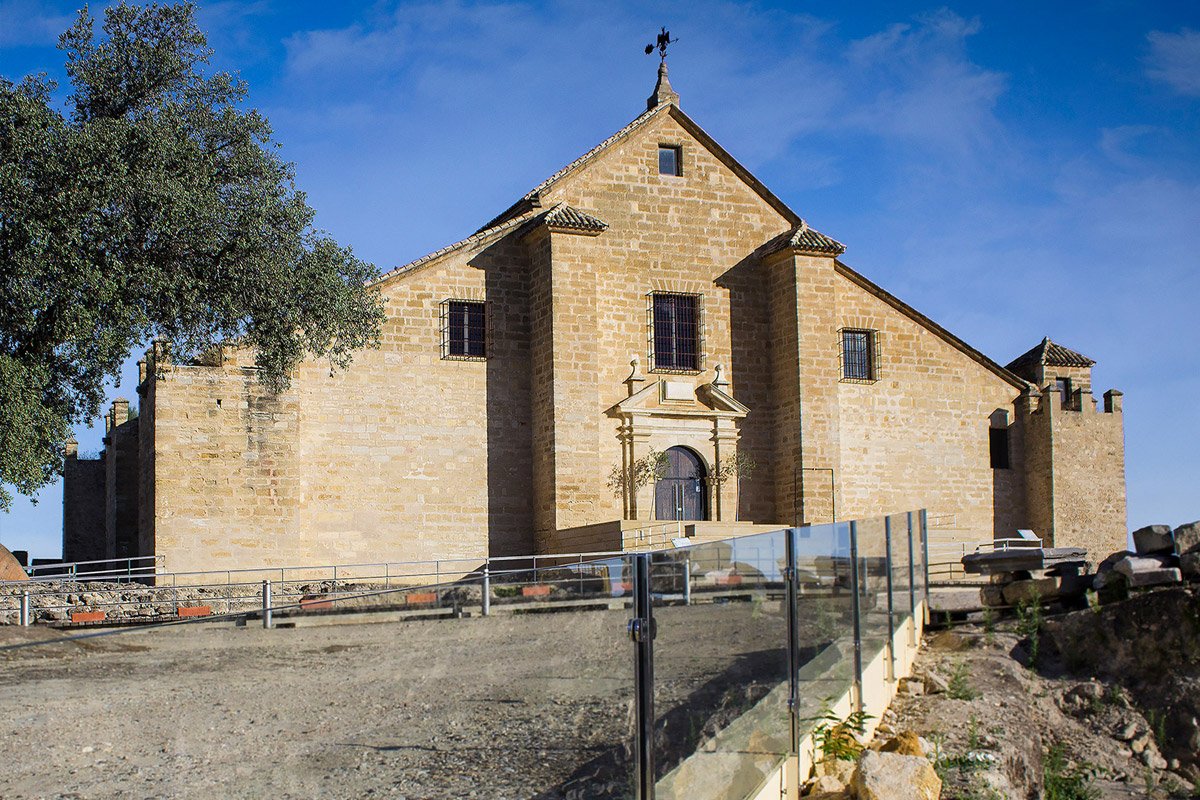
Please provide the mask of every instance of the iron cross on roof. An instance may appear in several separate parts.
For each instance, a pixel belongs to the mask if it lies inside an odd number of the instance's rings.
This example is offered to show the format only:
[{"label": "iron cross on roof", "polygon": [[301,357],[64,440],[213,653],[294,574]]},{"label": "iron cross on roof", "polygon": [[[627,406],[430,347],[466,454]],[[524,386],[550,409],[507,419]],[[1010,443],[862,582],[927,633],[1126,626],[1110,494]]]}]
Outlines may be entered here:
[{"label": "iron cross on roof", "polygon": [[648,44],[645,48],[645,54],[651,54],[657,46],[661,58],[665,63],[665,59],[668,45],[674,43],[679,40],[670,38],[669,32],[664,25],[657,37],[656,43]]}]

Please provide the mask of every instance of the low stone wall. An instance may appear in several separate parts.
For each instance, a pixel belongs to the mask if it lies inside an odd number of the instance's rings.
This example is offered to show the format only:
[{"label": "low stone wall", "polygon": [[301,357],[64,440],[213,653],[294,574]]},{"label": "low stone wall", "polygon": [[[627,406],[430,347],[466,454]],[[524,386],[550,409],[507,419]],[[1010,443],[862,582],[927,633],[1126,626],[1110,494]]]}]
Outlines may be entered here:
[{"label": "low stone wall", "polygon": [[[262,609],[262,584],[241,584],[187,587],[149,587],[126,583],[60,581],[0,586],[0,624],[18,624],[20,597],[26,591],[30,593],[31,622],[38,623],[138,621],[255,612]],[[300,610],[357,609],[448,605],[480,602],[479,586],[462,586],[427,588],[379,584],[324,581],[315,583],[293,582],[272,584],[272,607],[296,606]],[[103,612],[103,618],[73,619],[80,612]]]}]

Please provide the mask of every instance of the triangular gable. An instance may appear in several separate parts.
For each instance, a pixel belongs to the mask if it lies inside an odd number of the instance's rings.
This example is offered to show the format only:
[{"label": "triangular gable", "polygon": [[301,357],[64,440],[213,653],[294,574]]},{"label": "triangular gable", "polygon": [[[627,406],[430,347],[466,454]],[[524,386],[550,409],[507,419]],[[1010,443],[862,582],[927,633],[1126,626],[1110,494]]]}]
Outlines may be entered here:
[{"label": "triangular gable", "polygon": [[620,142],[624,141],[660,114],[667,113],[694,139],[727,167],[744,183],[791,224],[798,227],[805,224],[801,217],[774,194],[770,190],[676,105],[664,104],[643,113],[617,132],[543,181],[500,215],[486,224],[481,230],[489,229],[510,219],[541,207],[542,197],[556,184],[594,161]]}]

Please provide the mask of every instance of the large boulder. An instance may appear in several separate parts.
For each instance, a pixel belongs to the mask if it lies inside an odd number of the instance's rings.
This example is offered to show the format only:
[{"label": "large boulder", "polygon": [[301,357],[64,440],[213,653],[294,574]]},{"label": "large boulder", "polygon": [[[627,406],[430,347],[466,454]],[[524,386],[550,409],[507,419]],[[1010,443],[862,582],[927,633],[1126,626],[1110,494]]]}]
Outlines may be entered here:
[{"label": "large boulder", "polygon": [[940,795],[942,783],[931,763],[923,757],[866,750],[860,758],[852,785],[857,800],[937,800]]},{"label": "large boulder", "polygon": [[0,581],[28,581],[28,576],[15,557],[5,546],[0,545]]},{"label": "large boulder", "polygon": [[1169,525],[1149,525],[1134,531],[1132,535],[1136,552],[1140,555],[1148,555],[1162,553],[1170,554],[1175,552],[1175,541],[1172,530]]},{"label": "large boulder", "polygon": [[1175,529],[1173,535],[1178,554],[1185,554],[1195,552],[1200,552],[1200,520],[1182,525]]}]

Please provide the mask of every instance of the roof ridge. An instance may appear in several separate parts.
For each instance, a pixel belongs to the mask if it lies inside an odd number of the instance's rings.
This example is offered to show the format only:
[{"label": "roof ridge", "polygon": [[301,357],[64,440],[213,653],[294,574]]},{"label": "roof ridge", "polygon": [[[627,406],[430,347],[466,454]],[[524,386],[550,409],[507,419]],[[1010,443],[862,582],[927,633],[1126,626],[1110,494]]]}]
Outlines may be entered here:
[{"label": "roof ridge", "polygon": [[517,226],[535,215],[530,212],[526,212],[496,225],[486,227],[457,242],[450,244],[426,254],[415,260],[394,268],[380,275],[374,283],[378,284],[389,278],[412,270],[441,256],[487,238],[497,233]]},{"label": "roof ridge", "polygon": [[663,110],[671,107],[668,103],[643,112],[617,131],[575,159],[552,174],[526,193],[514,204],[484,225],[481,231],[488,229],[509,218],[523,206],[538,208],[538,198],[543,191],[561,178],[577,169],[620,139],[626,137]]}]

